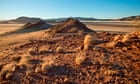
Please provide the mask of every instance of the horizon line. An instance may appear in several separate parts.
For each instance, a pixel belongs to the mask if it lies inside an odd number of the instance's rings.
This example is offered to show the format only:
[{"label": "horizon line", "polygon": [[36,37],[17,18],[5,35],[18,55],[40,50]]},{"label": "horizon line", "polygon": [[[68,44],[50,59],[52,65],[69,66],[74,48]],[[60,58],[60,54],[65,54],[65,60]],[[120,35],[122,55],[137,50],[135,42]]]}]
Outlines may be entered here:
[{"label": "horizon line", "polygon": [[88,18],[101,19],[115,19],[113,20],[118,19],[119,19],[123,18],[136,16],[140,16],[140,15],[133,15],[129,16],[125,16],[113,18],[100,18],[94,17],[88,16],[90,17],[86,16],[71,16],[57,17],[50,17],[46,18],[44,17],[30,16],[21,16],[13,18],[5,19],[0,19],[0,21],[9,20],[14,20],[21,17],[34,18],[39,18],[44,20],[49,19],[54,19],[67,18],[71,18],[69,17],[75,18],[79,18],[77,17],[82,18]]}]

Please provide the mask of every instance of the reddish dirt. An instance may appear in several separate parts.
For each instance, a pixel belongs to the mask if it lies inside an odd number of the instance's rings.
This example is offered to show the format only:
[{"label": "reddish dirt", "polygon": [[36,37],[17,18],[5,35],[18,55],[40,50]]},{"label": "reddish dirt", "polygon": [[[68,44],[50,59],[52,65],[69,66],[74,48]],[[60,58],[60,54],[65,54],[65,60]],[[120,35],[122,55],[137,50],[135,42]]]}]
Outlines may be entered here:
[{"label": "reddish dirt", "polygon": [[87,25],[85,25],[79,21],[72,18],[70,18],[65,21],[59,24],[54,26],[54,27],[51,28],[49,32],[52,33],[76,33],[80,31],[89,32],[93,32],[93,30],[91,30],[87,27],[85,26]]},{"label": "reddish dirt", "polygon": [[[98,39],[97,43],[92,46],[89,50],[85,51],[82,50],[82,48],[84,39],[84,35],[72,34],[57,34],[53,37],[52,37],[45,39],[36,39],[22,45],[2,50],[0,51],[4,54],[0,58],[0,64],[3,65],[5,64],[14,62],[13,57],[16,56],[30,56],[31,58],[31,64],[34,71],[36,67],[40,67],[42,62],[43,58],[55,58],[55,62],[54,62],[53,66],[46,71],[37,73],[38,72],[33,71],[28,74],[29,75],[25,74],[26,71],[17,69],[14,73],[17,73],[18,78],[9,80],[3,79],[0,82],[2,84],[10,84],[14,83],[19,84],[139,84],[140,82],[140,42],[138,38],[134,38],[136,39],[128,42],[123,43],[119,42],[115,45],[111,47],[107,47],[105,43],[111,42],[115,35],[119,35],[117,34],[113,34],[105,32],[100,32],[102,33],[94,33],[95,35]],[[79,56],[77,55],[82,55],[86,56],[86,60],[80,65],[76,65],[75,60],[76,56]],[[56,53],[55,50],[58,46],[62,46],[65,52],[61,53]],[[28,53],[30,48],[35,48],[36,50],[34,53],[29,55]],[[39,51],[42,47],[45,51],[39,52],[41,51]],[[77,50],[80,46],[81,50]]]}]

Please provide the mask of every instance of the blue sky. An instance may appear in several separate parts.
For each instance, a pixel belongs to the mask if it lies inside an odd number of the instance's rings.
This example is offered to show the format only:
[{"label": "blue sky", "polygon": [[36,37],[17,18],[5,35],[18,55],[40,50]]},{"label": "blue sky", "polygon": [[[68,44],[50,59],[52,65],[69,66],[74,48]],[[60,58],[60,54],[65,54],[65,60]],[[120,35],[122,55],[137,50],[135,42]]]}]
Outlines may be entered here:
[{"label": "blue sky", "polygon": [[0,20],[7,19],[11,19],[16,18],[20,16],[38,17],[46,19],[47,18],[51,18],[68,17],[72,16],[75,17],[87,17],[104,18],[119,18],[127,16],[138,15],[140,15],[140,0],[0,0]]}]

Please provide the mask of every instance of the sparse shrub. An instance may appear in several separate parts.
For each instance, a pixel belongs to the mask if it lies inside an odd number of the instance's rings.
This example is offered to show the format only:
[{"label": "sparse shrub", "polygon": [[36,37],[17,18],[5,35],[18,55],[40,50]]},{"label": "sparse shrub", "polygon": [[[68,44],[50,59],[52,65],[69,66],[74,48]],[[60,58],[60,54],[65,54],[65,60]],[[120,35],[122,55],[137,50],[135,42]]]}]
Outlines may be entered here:
[{"label": "sparse shrub", "polygon": [[122,37],[120,35],[116,35],[113,40],[113,41],[117,41],[121,39],[120,37]]},{"label": "sparse shrub", "polygon": [[2,52],[0,52],[0,58],[3,58],[6,54],[6,52],[4,51]]},{"label": "sparse shrub", "polygon": [[[116,70],[108,69],[104,71],[104,75],[107,76],[111,76],[115,74],[118,74],[118,70]],[[111,67],[110,66],[110,68],[111,68]]]},{"label": "sparse shrub", "polygon": [[96,42],[97,38],[96,38],[92,35],[91,34],[87,34],[85,37],[84,42],[84,50],[88,50],[90,46],[94,45],[92,44]]},{"label": "sparse shrub", "polygon": [[8,72],[5,77],[8,81],[9,80],[13,77],[13,73],[12,72]]},{"label": "sparse shrub", "polygon": [[36,67],[35,70],[36,73],[42,72],[41,71],[40,67]]},{"label": "sparse shrub", "polygon": [[20,80],[20,78],[16,72],[7,72],[5,76],[6,81],[7,80],[18,81]]},{"label": "sparse shrub", "polygon": [[122,42],[127,42],[129,39],[129,34],[127,34],[123,36]]},{"label": "sparse shrub", "polygon": [[38,48],[30,48],[28,51],[29,56],[30,55],[34,55],[38,53]]},{"label": "sparse shrub", "polygon": [[5,76],[6,81],[7,80],[10,80],[17,81],[19,78],[18,74],[14,72],[8,72]]},{"label": "sparse shrub", "polygon": [[63,47],[60,47],[60,46],[56,48],[56,52],[59,53],[63,53],[64,51]]},{"label": "sparse shrub", "polygon": [[55,62],[55,59],[50,57],[51,58],[45,58],[43,63],[41,67],[41,71],[44,72],[45,72],[51,68],[52,68]]},{"label": "sparse shrub", "polygon": [[118,42],[113,41],[108,43],[107,42],[106,47],[112,48],[110,47],[115,47],[117,43]]},{"label": "sparse shrub", "polygon": [[19,65],[22,64],[30,64],[31,58],[30,56],[23,56],[20,61],[19,64]]},{"label": "sparse shrub", "polygon": [[29,70],[29,72],[32,68],[31,61],[31,57],[29,56],[23,56],[18,64],[20,70],[21,70],[25,72],[27,70]]},{"label": "sparse shrub", "polygon": [[16,62],[19,62],[21,58],[21,56],[15,56],[11,58],[13,59],[12,60]]},{"label": "sparse shrub", "polygon": [[50,62],[44,62],[42,65],[41,69],[44,73],[45,72],[50,69],[53,65],[54,62],[52,61],[48,61]]},{"label": "sparse shrub", "polygon": [[75,63],[78,65],[82,64],[85,60],[86,58],[85,54],[83,53],[79,53],[77,57],[76,55]]},{"label": "sparse shrub", "polygon": [[44,63],[43,63],[41,68],[43,72],[45,72],[51,68],[53,66],[52,63],[48,63],[46,62]]},{"label": "sparse shrub", "polygon": [[49,48],[40,48],[39,50],[39,54],[43,54],[48,52],[47,49]]},{"label": "sparse shrub", "polygon": [[[9,63],[11,64],[7,64],[2,67],[0,74],[0,80],[6,80],[4,79],[8,80],[7,75],[6,77],[7,73],[14,73],[16,69],[16,66],[18,66],[14,63]],[[9,77],[9,76],[8,75],[8,77]]]},{"label": "sparse shrub", "polygon": [[0,81],[2,81],[6,79],[5,77],[8,72],[6,69],[5,71],[1,71],[0,76]]},{"label": "sparse shrub", "polygon": [[15,71],[15,69],[17,65],[14,63],[9,63],[11,64],[7,64],[3,66],[1,72],[8,71],[8,72],[11,71]]}]

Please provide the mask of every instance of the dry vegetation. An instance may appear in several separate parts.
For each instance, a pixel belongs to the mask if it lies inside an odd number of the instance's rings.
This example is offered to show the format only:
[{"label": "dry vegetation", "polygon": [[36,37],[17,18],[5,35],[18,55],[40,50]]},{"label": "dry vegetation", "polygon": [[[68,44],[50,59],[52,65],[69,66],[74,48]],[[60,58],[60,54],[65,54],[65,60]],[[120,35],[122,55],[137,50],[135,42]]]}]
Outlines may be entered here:
[{"label": "dry vegetation", "polygon": [[82,53],[81,51],[80,53],[78,53],[77,57],[76,55],[75,63],[78,65],[80,65],[85,61],[86,57],[85,52]]},{"label": "dry vegetation", "polygon": [[97,41],[96,37],[91,34],[87,34],[85,37],[84,42],[84,50],[88,50],[90,46],[91,48],[96,42]]},{"label": "dry vegetation", "polygon": [[63,53],[64,51],[63,47],[57,47],[56,50],[57,53]]}]

